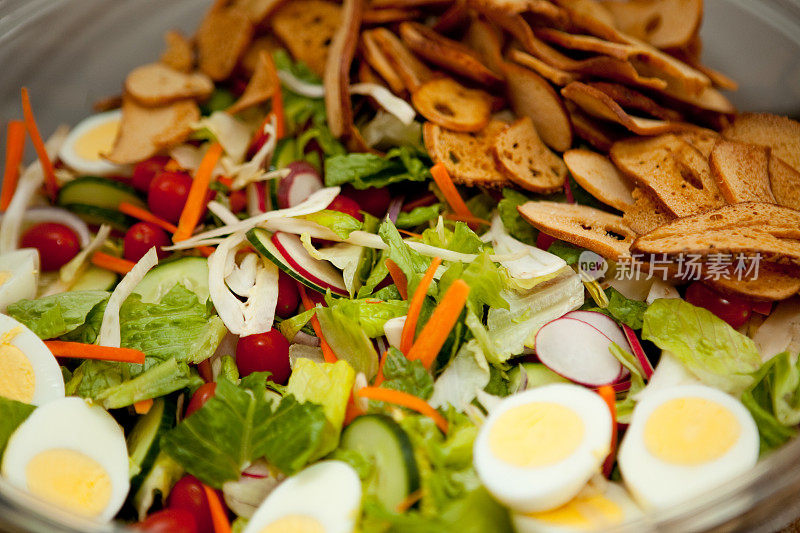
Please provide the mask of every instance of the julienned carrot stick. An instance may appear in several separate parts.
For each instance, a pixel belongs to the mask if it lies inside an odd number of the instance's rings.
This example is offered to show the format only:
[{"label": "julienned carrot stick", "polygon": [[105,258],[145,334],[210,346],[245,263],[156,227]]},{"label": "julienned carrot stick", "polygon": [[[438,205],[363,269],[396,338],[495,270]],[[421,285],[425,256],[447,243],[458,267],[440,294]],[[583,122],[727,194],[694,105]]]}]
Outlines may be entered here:
[{"label": "julienned carrot stick", "polygon": [[617,440],[617,427],[616,404],[616,395],[611,385],[605,385],[598,388],[597,393],[603,398],[609,409],[612,420],[612,434],[609,454],[605,460],[603,467],[603,473],[606,477],[610,476],[612,471],[615,457],[615,452]]},{"label": "julienned carrot stick", "polygon": [[407,277],[396,263],[390,259],[386,259],[385,264],[391,277],[401,296],[404,300],[408,299],[408,284]]},{"label": "julienned carrot stick", "polygon": [[457,215],[473,217],[469,209],[462,199],[450,177],[448,171],[443,163],[437,163],[430,170],[432,176],[434,180],[450,206]]},{"label": "julienned carrot stick", "polygon": [[383,382],[385,380],[384,375],[384,368],[388,355],[388,351],[384,352],[380,360],[378,370],[374,382],[374,386],[380,386]]},{"label": "julienned carrot stick", "polygon": [[13,120],[8,123],[7,132],[5,164],[2,186],[2,191],[0,194],[0,211],[5,211],[8,207],[15,192],[19,176],[19,168],[24,156],[25,138],[25,125],[23,121]]},{"label": "julienned carrot stick", "polygon": [[276,119],[276,139],[279,140],[285,136],[285,115],[283,106],[281,89],[279,84],[278,88],[273,95],[272,100],[272,112]]},{"label": "julienned carrot stick", "polygon": [[133,262],[101,252],[95,252],[91,258],[91,263],[97,266],[117,273],[123,275],[127,274],[136,265]]},{"label": "julienned carrot stick", "polygon": [[429,267],[420,282],[409,303],[409,308],[406,319],[401,334],[400,350],[407,355],[413,344],[418,320],[428,289],[439,266],[442,260],[438,257],[433,259]]},{"label": "julienned carrot stick", "polygon": [[58,185],[53,165],[47,153],[45,145],[35,120],[27,88],[23,87],[21,93],[23,112],[26,128],[31,139],[38,157],[41,164],[45,180],[45,185],[49,198],[55,202],[58,191]]},{"label": "julienned carrot stick", "polygon": [[231,527],[225,510],[216,491],[203,483],[203,487],[209,507],[212,520],[213,528],[214,533],[231,533]]},{"label": "julienned carrot stick", "polygon": [[423,235],[399,228],[397,228],[399,233],[403,234],[410,237],[417,238],[421,239]]},{"label": "julienned carrot stick", "polygon": [[376,401],[380,401],[397,405],[411,409],[431,418],[436,424],[442,432],[447,433],[448,427],[448,422],[443,416],[425,401],[416,396],[401,391],[371,386],[373,387],[364,387],[359,390],[357,394],[362,397]]},{"label": "julienned carrot stick", "polygon": [[[315,333],[319,339],[321,348],[323,353],[323,357],[326,362],[335,363],[338,359],[324,338],[317,316],[313,314],[310,320]],[[305,287],[302,283],[297,282],[297,285],[305,311],[316,307],[308,296]]]},{"label": "julienned carrot stick", "polygon": [[423,495],[422,489],[418,489],[410,494],[399,503],[396,507],[395,511],[399,513],[405,513],[409,509],[421,499]]},{"label": "julienned carrot stick", "polygon": [[45,341],[45,344],[55,357],[61,357],[78,358],[144,364],[145,358],[145,354],[139,350],[127,348],[121,348],[101,346],[74,342],[60,341]]},{"label": "julienned carrot stick", "polygon": [[205,154],[198,168],[194,178],[185,204],[178,223],[177,228],[173,235],[173,242],[177,242],[190,238],[203,213],[210,184],[213,177],[213,172],[223,152],[222,146],[218,143],[213,143]]},{"label": "julienned carrot stick", "polygon": [[144,415],[148,413],[152,407],[154,403],[153,399],[145,399],[147,400],[142,400],[134,403],[134,409],[137,414]]},{"label": "julienned carrot stick", "polygon": [[449,220],[461,221],[470,224],[474,224],[491,225],[491,222],[481,218],[470,215],[469,216],[465,215],[455,214],[452,213],[445,215],[445,218]]},{"label": "julienned carrot stick", "polygon": [[178,228],[169,222],[151,213],[150,211],[126,202],[121,202],[118,207],[119,211],[132,217],[142,221],[154,224],[169,232],[174,234]]},{"label": "julienned carrot stick", "polygon": [[449,334],[459,317],[466,303],[471,288],[463,280],[459,279],[452,283],[421,332],[419,336],[407,353],[408,360],[421,360],[425,368],[429,369],[432,365]]}]

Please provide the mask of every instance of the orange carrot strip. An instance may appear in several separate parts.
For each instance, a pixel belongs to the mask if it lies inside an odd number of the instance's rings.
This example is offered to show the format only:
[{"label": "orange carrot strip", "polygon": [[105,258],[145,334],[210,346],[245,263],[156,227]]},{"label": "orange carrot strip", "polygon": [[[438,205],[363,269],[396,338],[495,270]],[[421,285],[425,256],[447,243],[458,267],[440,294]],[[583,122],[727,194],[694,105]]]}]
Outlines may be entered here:
[{"label": "orange carrot strip", "polygon": [[442,259],[437,257],[433,259],[426,272],[420,282],[409,303],[409,308],[406,319],[401,334],[400,350],[407,355],[413,344],[418,320],[428,289],[433,279],[435,273],[441,263]]},{"label": "orange carrot strip", "polygon": [[216,491],[203,483],[203,487],[209,507],[212,520],[213,528],[214,533],[231,533],[231,527],[225,510]]},{"label": "orange carrot strip", "polygon": [[359,416],[363,415],[364,413],[356,404],[354,400],[352,393],[347,404],[345,413],[344,422],[345,426],[349,425],[353,420]]},{"label": "orange carrot strip", "polygon": [[[313,314],[310,320],[313,329],[319,339],[325,362],[335,363],[338,359],[324,338],[317,316]],[[315,306],[308,296],[305,287],[302,283],[297,282],[297,284],[303,305],[305,310],[313,309]]]},{"label": "orange carrot strip", "polygon": [[470,215],[463,215],[451,213],[445,215],[445,218],[449,220],[460,221],[465,222],[469,224],[474,224],[491,225],[491,222],[481,218]]},{"label": "orange carrot strip", "polygon": [[407,354],[409,360],[421,360],[425,368],[429,369],[432,365],[449,334],[459,317],[466,303],[471,288],[463,280],[459,279],[452,283]]},{"label": "orange carrot strip", "polygon": [[388,351],[383,353],[383,354],[380,360],[377,374],[374,381],[374,386],[379,386],[383,383],[385,379],[384,374],[384,368],[388,355]]},{"label": "orange carrot strip", "polygon": [[380,401],[397,405],[411,409],[431,418],[436,424],[442,432],[447,433],[448,427],[448,422],[443,416],[425,401],[416,396],[401,391],[371,386],[373,387],[363,387],[358,391],[358,395],[371,400]]},{"label": "orange carrot strip", "polygon": [[142,221],[154,224],[171,233],[175,233],[178,228],[169,222],[153,214],[149,211],[145,209],[126,202],[121,202],[118,206],[119,211],[132,217]]},{"label": "orange carrot strip", "polygon": [[469,209],[458,192],[443,163],[437,163],[430,170],[432,176],[434,180],[450,206],[457,215],[473,217]]},{"label": "orange carrot strip", "polygon": [[23,121],[13,120],[8,123],[7,132],[5,163],[5,167],[2,185],[2,191],[0,194],[0,211],[5,211],[8,207],[15,192],[19,176],[19,168],[24,156],[25,138],[25,125]]},{"label": "orange carrot strip", "polygon": [[36,152],[41,164],[45,179],[45,184],[48,195],[51,200],[55,202],[58,191],[58,185],[53,165],[47,153],[45,145],[35,120],[27,88],[23,87],[21,90],[23,112],[26,128],[34,146]]},{"label": "orange carrot strip", "polygon": [[226,187],[230,188],[233,184],[233,179],[229,177],[225,176],[218,176],[217,181]]},{"label": "orange carrot strip", "polygon": [[408,283],[406,275],[404,273],[396,263],[390,259],[386,259],[385,264],[393,281],[404,300],[408,299]]},{"label": "orange carrot strip", "polygon": [[419,489],[411,493],[398,504],[396,508],[396,512],[400,513],[404,513],[414,505],[422,498],[423,494],[422,489]]},{"label": "orange carrot strip", "polygon": [[276,119],[276,139],[279,140],[285,136],[285,116],[280,85],[272,97],[272,112]]},{"label": "orange carrot strip", "polygon": [[101,252],[95,252],[91,258],[91,263],[99,267],[124,275],[128,273],[136,265],[133,262]]},{"label": "orange carrot strip", "polygon": [[152,407],[154,402],[152,398],[151,399],[147,399],[139,401],[134,403],[134,410],[137,414],[144,415],[148,413]]},{"label": "orange carrot strip", "polygon": [[202,246],[197,248],[198,251],[206,258],[213,254],[215,250],[215,248],[208,246]]},{"label": "orange carrot strip", "polygon": [[173,243],[188,239],[194,231],[203,213],[210,184],[213,177],[213,172],[223,152],[222,146],[218,143],[213,143],[205,154],[197,170],[177,226],[177,230],[173,235]]},{"label": "orange carrot strip", "polygon": [[120,348],[101,346],[76,342],[58,341],[45,341],[45,344],[55,357],[63,357],[89,359],[123,362],[139,364],[144,364],[145,358],[145,354],[139,350],[127,348]]},{"label": "orange carrot strip", "polygon": [[612,420],[612,434],[609,454],[605,460],[603,467],[603,472],[606,477],[610,476],[614,464],[617,440],[617,432],[616,399],[616,394],[611,385],[603,385],[597,389],[598,394],[603,398],[609,409]]},{"label": "orange carrot strip", "polygon": [[416,233],[403,229],[397,228],[399,233],[403,234],[410,237],[417,238],[421,239],[423,235]]}]

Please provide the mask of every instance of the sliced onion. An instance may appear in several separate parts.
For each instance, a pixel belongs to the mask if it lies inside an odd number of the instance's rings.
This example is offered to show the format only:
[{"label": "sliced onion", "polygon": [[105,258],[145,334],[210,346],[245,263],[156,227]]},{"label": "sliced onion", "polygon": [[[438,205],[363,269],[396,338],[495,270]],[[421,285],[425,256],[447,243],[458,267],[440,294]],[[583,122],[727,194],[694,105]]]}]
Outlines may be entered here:
[{"label": "sliced onion", "polygon": [[279,78],[284,85],[293,92],[299,95],[311,98],[320,99],[324,97],[325,91],[323,85],[313,84],[301,80],[288,71],[282,70],[277,71]]},{"label": "sliced onion", "polygon": [[401,197],[394,199],[390,204],[387,210],[387,214],[386,216],[393,224],[396,223],[398,217],[402,207],[404,199],[405,198],[401,196]]},{"label": "sliced onion", "polygon": [[414,120],[416,116],[416,111],[403,99],[398,97],[383,86],[372,83],[358,83],[350,86],[350,93],[370,96],[382,107],[389,113],[393,115],[405,125],[411,124]]},{"label": "sliced onion", "polygon": [[315,336],[306,333],[302,331],[298,331],[295,335],[291,342],[296,344],[300,344],[311,347],[319,347],[321,343],[319,338]]}]

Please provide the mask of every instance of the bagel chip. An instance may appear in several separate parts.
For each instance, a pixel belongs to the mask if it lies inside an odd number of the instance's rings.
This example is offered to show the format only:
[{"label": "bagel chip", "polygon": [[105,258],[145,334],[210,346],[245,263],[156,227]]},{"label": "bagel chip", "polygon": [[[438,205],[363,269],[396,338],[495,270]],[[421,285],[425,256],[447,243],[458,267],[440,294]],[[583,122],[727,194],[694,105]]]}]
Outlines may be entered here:
[{"label": "bagel chip", "polygon": [[202,72],[186,73],[174,69],[163,63],[151,63],[136,68],[129,73],[125,81],[124,89],[129,96],[136,99],[143,105],[156,107],[166,105],[172,102],[187,99],[205,100],[211,94],[214,88],[214,82]]},{"label": "bagel chip", "polygon": [[418,112],[430,121],[450,130],[461,132],[477,132],[483,129],[489,122],[492,109],[492,98],[484,91],[466,88],[451,78],[437,78],[422,84],[412,93],[412,103]]},{"label": "bagel chip", "polygon": [[270,23],[275,34],[286,46],[293,58],[307,64],[312,71],[322,77],[324,73],[327,56],[338,28],[343,24],[342,5],[327,0],[292,0],[287,2],[274,12],[270,18]]},{"label": "bagel chip", "polygon": [[573,149],[564,153],[564,162],[573,178],[581,187],[598,200],[620,211],[625,211],[633,207],[634,201],[632,194],[633,186],[625,176],[621,174],[608,158],[595,152],[584,149]]}]

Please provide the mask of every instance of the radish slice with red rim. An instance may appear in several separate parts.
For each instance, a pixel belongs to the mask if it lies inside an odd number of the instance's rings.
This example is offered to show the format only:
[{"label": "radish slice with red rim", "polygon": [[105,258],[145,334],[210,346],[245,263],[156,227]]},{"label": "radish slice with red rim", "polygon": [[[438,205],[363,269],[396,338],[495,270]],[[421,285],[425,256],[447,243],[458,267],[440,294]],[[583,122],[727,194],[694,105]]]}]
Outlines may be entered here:
[{"label": "radish slice with red rim", "polygon": [[281,255],[283,260],[300,274],[319,286],[341,295],[348,295],[341,273],[328,262],[313,258],[304,247],[299,237],[293,234],[281,232],[277,232],[272,235],[271,241]]},{"label": "radish slice with red rim", "polygon": [[630,347],[627,339],[617,322],[609,316],[599,312],[593,311],[574,310],[563,316],[585,322],[594,327],[623,349],[630,352]]},{"label": "radish slice with red rim", "polygon": [[598,329],[586,322],[569,317],[562,317],[545,324],[537,333],[535,343],[538,359],[549,368],[560,375],[577,383],[592,387],[596,387],[615,383],[620,379],[622,365],[611,353],[612,340]]},{"label": "radish slice with red rim", "polygon": [[281,179],[277,189],[277,200],[280,208],[286,208],[298,205],[308,199],[311,194],[324,187],[322,179],[318,171],[309,163],[302,161],[296,161],[289,164],[287,167],[290,171],[287,176]]},{"label": "radish slice with red rim", "polygon": [[627,339],[629,344],[632,349],[632,353],[637,357],[644,372],[644,377],[648,381],[654,373],[654,369],[651,363],[647,357],[641,344],[634,330],[623,323],[622,328],[624,334]]}]

